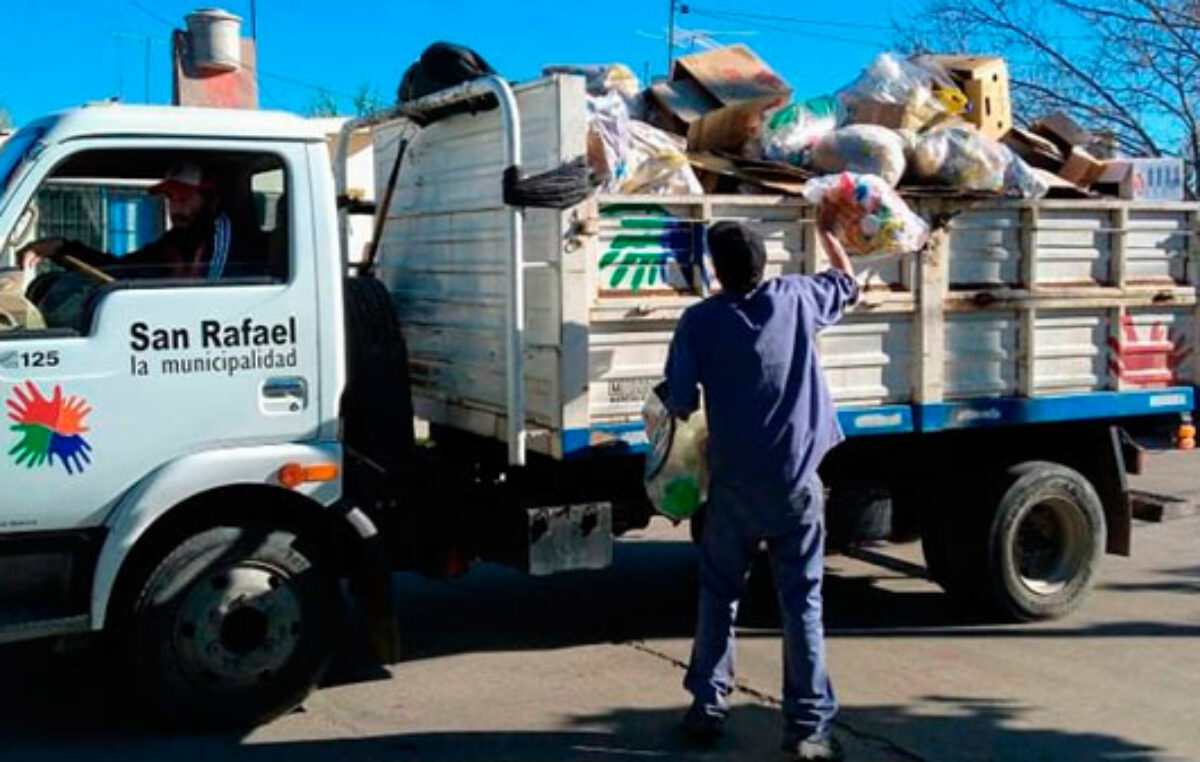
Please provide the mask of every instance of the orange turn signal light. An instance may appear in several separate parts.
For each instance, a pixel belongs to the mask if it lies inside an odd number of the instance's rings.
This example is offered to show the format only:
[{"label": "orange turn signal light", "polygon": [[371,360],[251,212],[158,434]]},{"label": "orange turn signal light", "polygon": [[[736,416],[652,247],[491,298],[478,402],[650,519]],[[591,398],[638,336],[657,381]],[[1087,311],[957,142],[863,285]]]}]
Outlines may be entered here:
[{"label": "orange turn signal light", "polygon": [[335,464],[321,464],[306,466],[293,462],[289,462],[280,468],[278,474],[279,481],[287,488],[293,489],[305,483],[314,482],[325,482],[335,480],[339,474],[339,467]]}]

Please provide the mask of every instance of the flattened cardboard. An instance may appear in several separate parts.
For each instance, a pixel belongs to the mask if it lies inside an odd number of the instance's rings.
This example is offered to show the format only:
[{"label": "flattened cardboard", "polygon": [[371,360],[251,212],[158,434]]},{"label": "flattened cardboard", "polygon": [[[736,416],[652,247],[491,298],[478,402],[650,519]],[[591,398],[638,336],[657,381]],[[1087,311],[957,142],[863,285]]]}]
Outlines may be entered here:
[{"label": "flattened cardboard", "polygon": [[1030,131],[1014,126],[1003,139],[1004,143],[1031,166],[1054,172],[1060,171],[1065,161],[1065,156],[1056,144]]},{"label": "flattened cardboard", "polygon": [[770,107],[786,101],[792,91],[782,79],[744,45],[735,45],[680,58],[675,63],[671,81],[652,85],[650,93],[665,121],[674,131],[687,136],[690,150],[706,150],[738,147],[758,131],[763,112]]},{"label": "flattened cardboard", "polygon": [[738,44],[681,57],[675,61],[671,81],[695,81],[721,105],[729,105],[741,102],[790,96],[792,90],[783,79],[745,45]]},{"label": "flattened cardboard", "polygon": [[1076,122],[1073,118],[1061,111],[1056,111],[1039,119],[1033,126],[1033,131],[1057,144],[1065,155],[1075,146],[1086,146],[1095,139],[1093,135]]},{"label": "flattened cardboard", "polygon": [[1058,174],[1067,181],[1082,187],[1087,187],[1093,184],[1101,175],[1105,168],[1105,163],[1092,156],[1082,147],[1076,146],[1072,150],[1068,158]]},{"label": "flattened cardboard", "polygon": [[764,188],[791,195],[800,195],[803,191],[806,181],[812,177],[811,173],[783,164],[757,161],[714,152],[689,152],[689,160],[692,166],[707,173],[724,176],[759,185]]}]

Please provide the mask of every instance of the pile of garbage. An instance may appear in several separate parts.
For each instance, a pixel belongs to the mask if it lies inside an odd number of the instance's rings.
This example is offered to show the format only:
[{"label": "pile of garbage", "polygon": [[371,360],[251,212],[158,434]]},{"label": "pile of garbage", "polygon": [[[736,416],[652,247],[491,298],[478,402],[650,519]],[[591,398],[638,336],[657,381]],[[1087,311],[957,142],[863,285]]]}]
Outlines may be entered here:
[{"label": "pile of garbage", "polygon": [[851,254],[885,254],[919,250],[928,236],[928,227],[903,198],[918,195],[972,195],[1035,199],[1048,195],[1087,196],[1102,191],[1133,199],[1149,185],[1137,172],[1153,170],[1154,188],[1169,184],[1166,169],[1143,162],[1176,163],[1181,197],[1183,170],[1178,160],[1100,158],[1101,140],[1059,113],[1042,120],[1030,130],[1013,128],[1006,61],[999,57],[879,54],[854,81],[834,94],[794,101],[792,88],[747,46],[735,45],[677,58],[669,78],[644,89],[628,66],[547,67],[545,73],[571,73],[586,76],[589,114],[588,159],[601,192],[627,194],[771,193],[803,195],[836,220],[836,233]]}]

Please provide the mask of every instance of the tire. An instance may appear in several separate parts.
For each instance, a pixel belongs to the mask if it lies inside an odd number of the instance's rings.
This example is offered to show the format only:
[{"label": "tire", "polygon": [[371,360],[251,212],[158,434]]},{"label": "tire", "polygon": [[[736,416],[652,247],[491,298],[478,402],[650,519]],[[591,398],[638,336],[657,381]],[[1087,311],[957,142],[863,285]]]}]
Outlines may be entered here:
[{"label": "tire", "polygon": [[826,510],[827,536],[827,546],[831,552],[842,552],[859,545],[882,542],[890,538],[892,531],[892,502],[888,489],[872,486],[846,486],[836,483],[830,489]]},{"label": "tire", "polygon": [[356,452],[365,456],[384,469],[394,483],[407,484],[405,469],[412,468],[414,446],[413,412],[407,349],[389,293],[384,285],[373,277],[351,277],[346,280],[345,297],[347,340],[347,384],[342,403],[345,442]]},{"label": "tire", "polygon": [[208,528],[184,538],[170,549],[131,587],[132,599],[119,617],[119,645],[123,659],[151,713],[172,727],[249,727],[269,720],[299,705],[318,682],[335,653],[343,613],[336,577],[324,551],[301,535],[275,527],[254,524]]},{"label": "tire", "polygon": [[1092,485],[1077,471],[1054,463],[1035,461],[1012,467],[1007,472],[1007,481],[988,525],[988,574],[995,603],[1001,612],[1015,619],[1025,621],[1061,617],[1077,607],[1089,591],[1106,545],[1106,530],[1102,503]]},{"label": "tire", "polygon": [[949,593],[954,581],[960,575],[953,572],[949,539],[953,532],[948,511],[939,506],[928,505],[921,512],[921,543],[927,576]]}]

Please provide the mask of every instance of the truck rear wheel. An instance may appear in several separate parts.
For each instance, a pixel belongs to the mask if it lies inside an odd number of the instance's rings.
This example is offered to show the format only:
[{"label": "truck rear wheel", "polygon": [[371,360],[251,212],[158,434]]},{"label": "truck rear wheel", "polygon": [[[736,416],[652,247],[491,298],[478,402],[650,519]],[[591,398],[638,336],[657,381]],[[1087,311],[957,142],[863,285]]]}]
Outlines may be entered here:
[{"label": "truck rear wheel", "polygon": [[1089,590],[1106,543],[1103,507],[1092,485],[1078,472],[1055,463],[1032,461],[1008,468],[993,490],[985,490],[982,497],[991,507],[973,511],[972,506],[941,504],[927,508],[922,541],[929,576],[946,591],[968,604],[986,604],[1007,618],[1023,621],[1061,617],[1078,606]]},{"label": "truck rear wheel", "polygon": [[256,524],[209,528],[187,537],[171,549],[144,575],[122,620],[120,647],[151,709],[169,724],[187,726],[244,726],[262,723],[298,705],[316,684],[334,654],[341,609],[336,579],[321,548],[291,531]]},{"label": "truck rear wheel", "polygon": [[344,440],[352,449],[383,468],[395,482],[404,483],[405,469],[411,467],[414,444],[413,412],[406,344],[387,288],[373,277],[349,277],[345,282],[345,303],[347,338],[347,385],[343,396]]},{"label": "truck rear wheel", "polygon": [[1062,617],[1078,606],[1090,588],[1106,544],[1103,506],[1092,485],[1077,471],[1054,463],[1034,461],[1009,468],[1006,486],[997,504],[988,529],[989,570],[995,601],[1003,612],[1020,621]]}]

